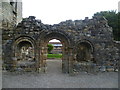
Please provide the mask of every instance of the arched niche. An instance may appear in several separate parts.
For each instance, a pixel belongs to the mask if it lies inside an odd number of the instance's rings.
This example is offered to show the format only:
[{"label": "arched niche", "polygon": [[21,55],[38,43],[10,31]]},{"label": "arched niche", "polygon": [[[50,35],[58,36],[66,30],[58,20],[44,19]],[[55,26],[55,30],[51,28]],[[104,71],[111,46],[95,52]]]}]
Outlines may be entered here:
[{"label": "arched niche", "polygon": [[19,41],[19,45],[18,43],[16,50],[17,48],[16,52],[17,50],[17,53],[15,53],[15,56],[21,60],[27,60],[35,58],[34,57],[34,48],[32,44],[28,41],[21,41],[20,43]]},{"label": "arched niche", "polygon": [[90,60],[94,61],[94,57],[93,52],[94,54],[94,48],[91,42],[87,41],[81,41],[77,44],[76,53],[76,59],[78,62],[87,61],[92,61]]},{"label": "arched niche", "polygon": [[13,46],[14,51],[14,55],[17,60],[19,61],[20,59],[20,61],[29,60],[27,61],[35,59],[35,46],[34,42],[31,38],[25,37],[20,37],[19,39],[18,37],[14,43],[14,48]]}]

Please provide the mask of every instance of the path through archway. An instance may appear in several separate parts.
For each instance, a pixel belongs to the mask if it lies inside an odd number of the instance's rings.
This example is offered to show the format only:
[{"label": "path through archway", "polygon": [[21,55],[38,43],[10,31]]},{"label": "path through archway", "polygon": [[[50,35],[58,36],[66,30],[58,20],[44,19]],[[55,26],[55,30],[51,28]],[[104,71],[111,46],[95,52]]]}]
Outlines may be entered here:
[{"label": "path through archway", "polygon": [[47,33],[45,33],[45,35],[41,37],[43,37],[40,42],[40,49],[41,47],[40,54],[40,63],[42,71],[47,72],[47,62],[46,64],[47,56],[47,46],[49,41],[53,39],[55,39],[59,40],[62,44],[62,72],[65,73],[69,73],[69,67],[70,65],[69,60],[70,56],[69,58],[69,52],[68,54],[69,51],[68,46],[70,46],[70,42],[68,37],[66,37],[68,36],[64,34],[66,33],[53,32],[55,31]]},{"label": "path through archway", "polygon": [[[48,50],[47,54],[47,58],[46,62],[47,68],[47,73],[61,73],[62,71],[62,53],[63,49],[62,46],[63,46],[61,42],[60,41],[56,39],[53,39],[49,41],[48,45],[48,49],[47,52]],[[50,50],[53,46],[53,48],[50,52]]]}]

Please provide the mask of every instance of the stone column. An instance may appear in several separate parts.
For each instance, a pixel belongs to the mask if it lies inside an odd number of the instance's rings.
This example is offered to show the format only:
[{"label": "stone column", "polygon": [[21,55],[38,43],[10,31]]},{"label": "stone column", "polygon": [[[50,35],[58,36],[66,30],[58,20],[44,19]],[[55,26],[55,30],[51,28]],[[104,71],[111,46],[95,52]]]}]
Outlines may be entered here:
[{"label": "stone column", "polygon": [[47,66],[46,65],[47,53],[47,47],[42,47],[40,51],[41,51],[40,56],[40,64],[41,72],[44,72],[45,74]]},{"label": "stone column", "polygon": [[34,51],[33,54],[34,52],[35,64],[35,69],[38,73],[39,72],[40,62],[40,47],[38,45],[38,48],[35,48],[34,46]]},{"label": "stone column", "polygon": [[69,64],[68,66],[69,60],[68,51],[68,47],[64,47],[63,53],[62,64],[62,72],[64,73],[68,73],[69,71]]},{"label": "stone column", "polygon": [[69,53],[69,75],[73,75],[74,74],[73,69],[74,56],[73,52],[73,48],[72,47],[68,47]]},{"label": "stone column", "polygon": [[43,57],[44,55],[43,59],[44,71],[46,74],[47,70],[47,62],[46,64],[47,56],[47,49],[49,48],[45,47],[44,48],[44,52]]},{"label": "stone column", "polygon": [[38,72],[42,72],[43,70],[43,65],[42,67],[43,63],[43,54],[44,52],[43,47],[40,47],[40,51],[39,58],[40,59],[38,63],[39,64],[38,67]]}]

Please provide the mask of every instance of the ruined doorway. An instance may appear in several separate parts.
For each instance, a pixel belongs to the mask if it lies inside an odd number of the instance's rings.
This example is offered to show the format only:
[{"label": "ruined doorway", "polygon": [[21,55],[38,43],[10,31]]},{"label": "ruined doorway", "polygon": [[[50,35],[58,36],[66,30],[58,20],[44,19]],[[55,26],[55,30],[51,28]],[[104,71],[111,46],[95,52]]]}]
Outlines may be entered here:
[{"label": "ruined doorway", "polygon": [[68,40],[67,35],[64,34],[66,33],[52,32],[51,33],[47,33],[46,35],[46,32],[44,36],[41,37],[43,37],[40,42],[40,49],[41,47],[40,54],[40,66],[42,70],[42,71],[47,72],[47,62],[46,64],[47,56],[47,48],[48,50],[47,46],[49,41],[53,39],[55,39],[59,40],[62,44],[62,68],[61,69],[63,73],[69,73],[69,54],[68,56],[69,52],[68,54],[69,51],[68,46],[70,46],[69,39]]},{"label": "ruined doorway", "polygon": [[[47,61],[46,59],[47,71],[49,73],[61,73],[62,71],[62,50],[63,52],[62,48],[62,44],[59,40],[55,39],[53,39],[49,41],[47,47],[48,48],[47,51]],[[49,49],[54,48],[51,50]]]}]

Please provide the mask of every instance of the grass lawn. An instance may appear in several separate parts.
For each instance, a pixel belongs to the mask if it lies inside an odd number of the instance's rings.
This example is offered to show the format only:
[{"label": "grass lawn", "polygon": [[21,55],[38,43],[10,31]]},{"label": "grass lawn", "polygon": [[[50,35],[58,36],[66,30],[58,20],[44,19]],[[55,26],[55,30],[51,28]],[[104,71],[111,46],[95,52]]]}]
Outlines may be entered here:
[{"label": "grass lawn", "polygon": [[62,54],[48,54],[47,57],[50,58],[62,58]]}]

